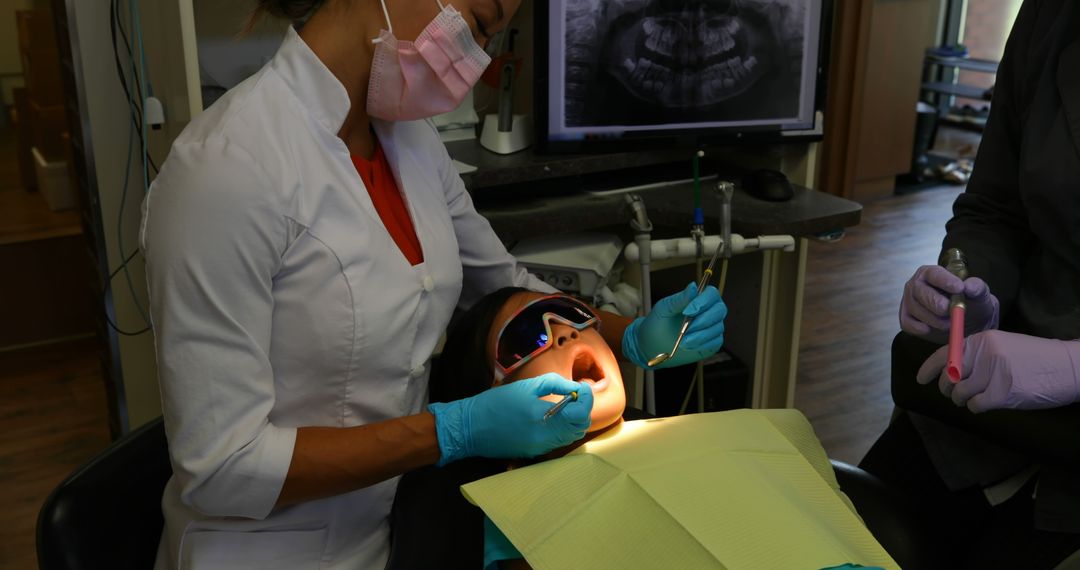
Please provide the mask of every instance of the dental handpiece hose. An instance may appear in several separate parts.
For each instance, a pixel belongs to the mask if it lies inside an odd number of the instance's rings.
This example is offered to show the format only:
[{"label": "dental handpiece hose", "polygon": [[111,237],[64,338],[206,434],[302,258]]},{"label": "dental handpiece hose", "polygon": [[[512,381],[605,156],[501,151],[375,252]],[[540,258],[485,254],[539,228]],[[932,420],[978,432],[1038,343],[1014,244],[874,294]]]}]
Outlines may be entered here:
[{"label": "dental handpiece hose", "polygon": [[[960,381],[963,363],[964,343],[964,327],[966,304],[966,296],[961,292],[951,296],[949,307],[950,321],[949,345],[946,371],[951,382],[956,383]],[[962,281],[968,277],[966,259],[962,251],[956,248],[950,248],[945,255],[946,269]]]}]

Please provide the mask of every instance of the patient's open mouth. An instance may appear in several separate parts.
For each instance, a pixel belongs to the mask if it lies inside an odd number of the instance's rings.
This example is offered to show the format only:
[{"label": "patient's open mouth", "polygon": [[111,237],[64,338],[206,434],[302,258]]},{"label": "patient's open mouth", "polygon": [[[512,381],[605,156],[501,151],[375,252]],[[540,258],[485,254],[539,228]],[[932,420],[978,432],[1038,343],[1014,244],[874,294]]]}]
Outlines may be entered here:
[{"label": "patient's open mouth", "polygon": [[586,351],[576,355],[573,362],[571,374],[571,379],[580,382],[586,382],[590,384],[594,392],[601,391],[606,388],[608,383],[605,374],[591,353]]}]

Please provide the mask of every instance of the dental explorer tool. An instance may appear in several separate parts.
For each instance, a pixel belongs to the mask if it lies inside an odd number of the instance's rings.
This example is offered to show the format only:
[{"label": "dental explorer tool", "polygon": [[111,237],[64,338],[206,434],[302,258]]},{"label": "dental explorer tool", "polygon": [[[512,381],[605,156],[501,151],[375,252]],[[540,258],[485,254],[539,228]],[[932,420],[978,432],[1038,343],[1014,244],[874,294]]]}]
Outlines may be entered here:
[{"label": "dental explorer tool", "polygon": [[[731,237],[730,224],[731,200],[734,189],[732,182],[720,181],[717,187],[723,198],[721,214],[722,230],[723,239],[716,249],[707,267],[697,285],[697,295],[700,295],[711,279],[718,258],[723,253],[725,258],[730,258],[730,241]],[[648,366],[652,368],[672,358],[676,354],[693,318],[688,316],[684,318],[679,334],[670,353],[660,353],[648,361]]]},{"label": "dental explorer tool", "polygon": [[[963,292],[951,296],[949,308],[951,322],[950,327],[946,372],[951,382],[955,383],[959,382],[962,374],[964,347],[964,326],[966,306],[966,298]],[[966,259],[962,251],[956,248],[950,248],[945,255],[946,269],[962,281],[968,277]]]},{"label": "dental explorer tool", "polygon": [[578,400],[578,393],[576,391],[566,395],[546,412],[543,417],[543,420],[546,421],[555,415],[571,402]]}]

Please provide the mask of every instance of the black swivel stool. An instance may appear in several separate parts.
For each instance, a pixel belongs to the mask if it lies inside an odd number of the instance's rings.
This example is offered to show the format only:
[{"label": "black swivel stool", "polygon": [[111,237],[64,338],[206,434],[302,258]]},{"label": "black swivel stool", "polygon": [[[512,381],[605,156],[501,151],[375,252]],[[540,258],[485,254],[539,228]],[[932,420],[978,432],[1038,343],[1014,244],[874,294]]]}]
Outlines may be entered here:
[{"label": "black swivel stool", "polygon": [[46,500],[39,514],[37,526],[37,556],[40,570],[149,569],[153,567],[163,527],[161,500],[164,488],[172,473],[163,421],[159,418],[121,438],[59,485]]}]

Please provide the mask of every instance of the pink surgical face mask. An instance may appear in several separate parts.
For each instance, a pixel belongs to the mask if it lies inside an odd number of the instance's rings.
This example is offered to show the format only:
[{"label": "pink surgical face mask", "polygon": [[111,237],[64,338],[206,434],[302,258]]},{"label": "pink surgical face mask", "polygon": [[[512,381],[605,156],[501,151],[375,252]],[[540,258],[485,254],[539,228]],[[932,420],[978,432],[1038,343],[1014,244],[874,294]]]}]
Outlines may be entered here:
[{"label": "pink surgical face mask", "polygon": [[383,30],[377,39],[367,99],[367,111],[370,116],[391,121],[399,121],[423,119],[451,111],[459,106],[490,63],[491,58],[476,42],[468,25],[460,13],[452,5],[439,3],[441,11],[413,42],[398,41],[393,35],[385,0],[381,0],[389,31]]}]

